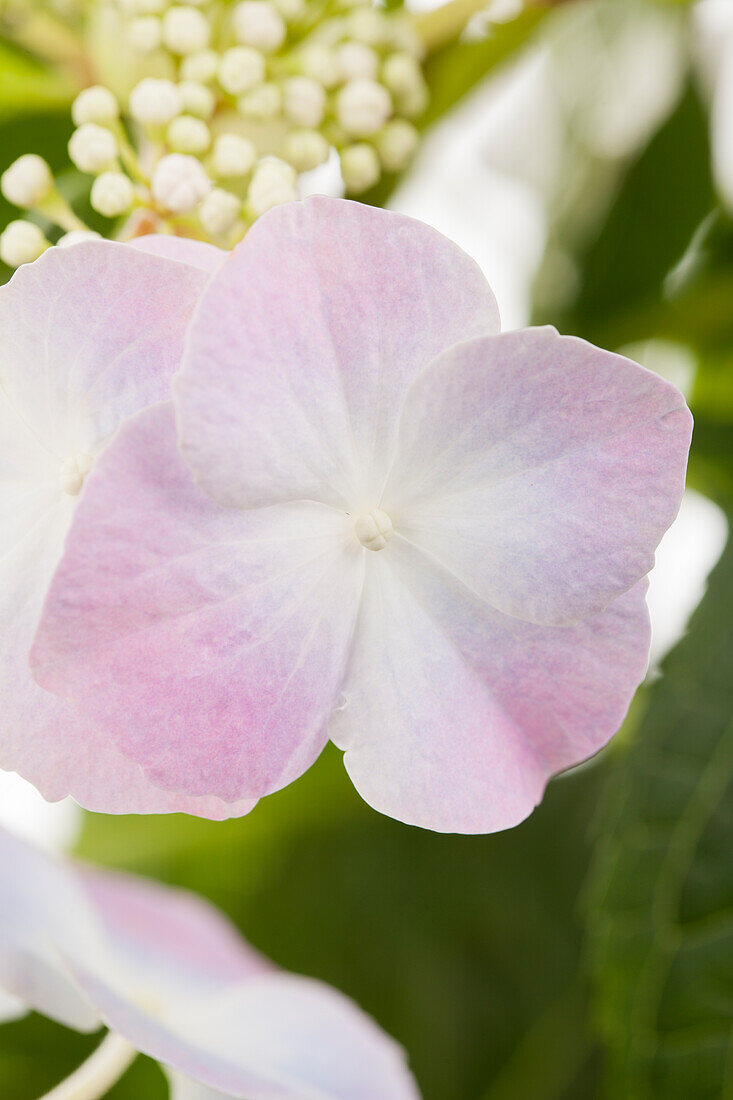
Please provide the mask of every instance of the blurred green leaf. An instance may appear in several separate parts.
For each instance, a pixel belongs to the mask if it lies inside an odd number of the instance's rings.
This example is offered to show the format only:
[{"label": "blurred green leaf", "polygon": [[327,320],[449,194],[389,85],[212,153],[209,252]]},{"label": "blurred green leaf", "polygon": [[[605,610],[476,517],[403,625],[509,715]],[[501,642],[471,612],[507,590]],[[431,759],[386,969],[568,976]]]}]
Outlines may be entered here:
[{"label": "blurred green leaf", "polygon": [[9,43],[0,39],[0,117],[12,114],[32,114],[44,109],[58,108],[69,104],[76,90],[72,81],[55,70],[45,67]]},{"label": "blurred green leaf", "polygon": [[608,1051],[604,1096],[629,1100],[716,1100],[733,1096],[731,1029],[733,1007],[733,735],[733,543],[729,545],[710,579],[708,593],[691,622],[688,634],[664,663],[663,676],[650,691],[649,706],[637,737],[621,755],[605,797],[599,824],[599,841],[588,892],[587,917],[599,1023]]},{"label": "blurred green leaf", "polygon": [[580,260],[580,290],[572,310],[559,322],[562,329],[614,348],[633,341],[660,335],[698,344],[723,341],[733,331],[730,305],[733,269],[719,269],[712,280],[693,279],[683,291],[673,294],[666,281],[716,202],[711,175],[707,119],[694,90],[690,87],[678,106],[626,174],[608,217]]},{"label": "blurred green leaf", "polygon": [[508,1074],[515,1090],[512,1100],[585,1100],[593,1094],[595,1074],[594,1046],[586,1031],[586,992],[581,975],[581,927],[576,902],[590,854],[587,832],[602,775],[602,765],[589,766],[552,784],[542,805],[526,823],[507,833],[480,837],[440,835],[405,826],[373,812],[352,789],[337,751],[330,748],[302,779],[264,801],[246,818],[222,824],[187,818],[114,818],[88,814],[80,850],[85,856],[192,888],[228,911],[249,940],[284,967],[325,979],[354,997],[406,1046],[426,1100],[505,1100],[490,1088]]}]

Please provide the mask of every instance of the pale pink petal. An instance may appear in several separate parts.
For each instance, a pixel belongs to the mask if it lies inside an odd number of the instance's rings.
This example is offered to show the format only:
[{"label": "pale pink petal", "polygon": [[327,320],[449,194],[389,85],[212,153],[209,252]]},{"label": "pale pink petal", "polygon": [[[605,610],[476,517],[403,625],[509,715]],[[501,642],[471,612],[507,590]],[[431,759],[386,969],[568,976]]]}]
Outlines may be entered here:
[{"label": "pale pink petal", "polygon": [[213,278],[193,321],[185,363],[175,385],[183,451],[199,483],[221,503],[242,508],[298,499],[315,499],[348,510],[376,504],[394,451],[399,411],[410,383],[437,354],[459,340],[499,330],[495,299],[477,265],[452,243],[427,226],[397,214],[346,201],[321,197],[276,207],[258,221]]},{"label": "pale pink petal", "polygon": [[70,794],[88,808],[110,812],[189,812],[220,818],[247,812],[254,802],[227,805],[217,799],[198,800],[157,790],[139,768],[64,702],[39,688],[30,675],[28,656],[46,591],[58,563],[77,498],[61,491],[60,462],[81,453],[96,455],[123,415],[167,394],[170,377],[180,358],[186,322],[206,278],[199,272],[107,242],[88,242],[69,251],[51,250],[35,264],[22,268],[0,292],[0,326],[3,332],[3,357],[0,372],[0,695],[3,701],[3,723],[0,735],[0,768],[21,772],[51,801]]},{"label": "pale pink petal", "polygon": [[345,765],[357,789],[371,806],[400,820],[439,831],[481,833],[512,827],[525,818],[539,801],[549,776],[595,753],[617,730],[646,668],[649,634],[644,580],[599,615],[572,627],[543,627],[503,615],[488,606],[396,535],[387,549],[370,560],[352,657],[344,685],[345,706],[333,716],[329,732],[337,745],[346,750]]},{"label": "pale pink petal", "polygon": [[0,828],[0,988],[32,1008],[70,1027],[83,1031],[95,1031],[101,1024],[99,1012],[70,974],[60,946],[74,942],[84,946],[88,957],[93,955],[97,942],[96,931],[82,893],[64,868],[32,846]]},{"label": "pale pink petal", "polygon": [[215,272],[229,253],[208,243],[178,236],[161,234],[152,234],[132,239],[129,243],[132,247],[168,259],[178,261],[211,273]]},{"label": "pale pink petal", "polygon": [[313,762],[326,741],[325,725],[342,678],[359,597],[363,559],[347,518],[329,507],[309,502],[243,513],[223,508],[197,489],[176,448],[171,405],[151,409],[128,421],[100,460],[79,504],[62,562],[52,584],[31,660],[39,683],[71,701],[130,757],[140,763],[156,785],[190,794],[216,796],[227,801],[257,797],[290,782]]},{"label": "pale pink petal", "polygon": [[682,496],[692,420],[682,396],[673,386],[633,362],[546,327],[508,333],[455,348],[440,358],[417,381],[406,398],[400,430],[400,449],[381,506],[390,514],[397,530],[442,563],[481,598],[500,611],[535,623],[568,624],[601,610],[652,569],[656,545],[676,515]]}]

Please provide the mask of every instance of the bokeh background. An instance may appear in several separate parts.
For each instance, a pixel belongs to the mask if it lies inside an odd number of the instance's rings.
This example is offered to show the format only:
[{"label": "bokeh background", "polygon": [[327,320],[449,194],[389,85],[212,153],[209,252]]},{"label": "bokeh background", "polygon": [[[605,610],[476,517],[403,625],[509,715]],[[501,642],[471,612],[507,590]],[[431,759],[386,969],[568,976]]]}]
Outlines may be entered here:
[{"label": "bokeh background", "polygon": [[[16,776],[0,775],[0,821],[44,844],[200,891],[221,906],[254,944],[285,967],[325,979],[352,995],[406,1046],[426,1100],[715,1100],[733,1097],[733,556],[726,546],[733,487],[733,0],[569,0],[543,3],[495,0],[426,62],[431,95],[419,155],[404,177],[386,179],[365,199],[421,217],[452,237],[479,261],[496,290],[506,329],[540,321],[627,353],[683,387],[696,418],[687,495],[679,519],[661,546],[650,592],[655,638],[649,676],[617,738],[598,758],[553,781],[542,804],[527,822],[510,832],[483,837],[437,836],[383,818],[358,799],[333,749],[301,780],[261,803],[249,817],[220,824],[182,817],[116,818],[83,813],[71,803],[49,806]],[[0,171],[25,151],[39,152],[52,164],[68,197],[96,224],[85,202],[89,184],[68,162],[69,104],[80,79],[76,46],[58,29],[78,8],[0,2]],[[33,1100],[69,1072],[96,1042],[34,1017],[0,1028],[1,1100]],[[158,1066],[141,1058],[109,1095],[115,1100],[157,1100],[167,1093]],[[45,31],[31,43],[22,31],[30,11]],[[324,171],[313,186],[335,191],[339,184]],[[416,0],[412,11],[428,20],[432,1]],[[0,199],[0,226],[17,215]]]}]

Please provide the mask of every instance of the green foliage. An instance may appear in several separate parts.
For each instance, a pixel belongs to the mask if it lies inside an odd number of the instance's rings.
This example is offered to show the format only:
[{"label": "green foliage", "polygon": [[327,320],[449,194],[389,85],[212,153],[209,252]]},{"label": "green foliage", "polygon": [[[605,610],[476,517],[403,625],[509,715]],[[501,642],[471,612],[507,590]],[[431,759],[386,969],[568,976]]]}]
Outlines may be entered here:
[{"label": "green foliage", "polygon": [[609,1051],[605,1096],[636,1100],[732,1097],[731,1024],[733,1017],[733,878],[730,873],[733,837],[733,546],[729,546],[710,579],[709,593],[693,619],[689,633],[664,664],[663,677],[652,689],[640,736],[621,754],[607,791],[599,824],[599,841],[590,884],[588,923],[601,1029]]},{"label": "green foliage", "polygon": [[0,39],[0,117],[18,114],[31,114],[47,109],[68,106],[74,93],[74,85],[57,72],[42,65],[10,44]]}]

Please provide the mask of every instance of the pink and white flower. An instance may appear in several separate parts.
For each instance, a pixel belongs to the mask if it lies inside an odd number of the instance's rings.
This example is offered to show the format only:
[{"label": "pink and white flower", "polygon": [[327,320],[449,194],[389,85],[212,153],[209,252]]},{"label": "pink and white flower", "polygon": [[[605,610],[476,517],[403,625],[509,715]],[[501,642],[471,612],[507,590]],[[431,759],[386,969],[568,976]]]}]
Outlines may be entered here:
[{"label": "pink and white flower", "polygon": [[[2,701],[0,768],[21,772],[51,800],[71,793],[88,808],[135,812],[199,809],[199,801],[155,789],[141,769],[61,699],[39,688],[31,676],[27,658],[48,586],[63,551],[64,541],[84,485],[93,478],[96,461],[124,418],[169,396],[171,375],[179,367],[186,326],[198,298],[223,254],[212,246],[168,237],[141,238],[137,247],[91,240],[66,249],[50,249],[37,261],[18,270],[0,292],[1,363],[0,368],[0,694]],[[208,800],[203,810],[214,817],[228,814],[233,809]]]},{"label": "pink and white flower", "polygon": [[513,826],[531,812],[551,775],[592,755],[616,732],[645,670],[650,637],[644,590],[656,545],[678,511],[692,419],[678,390],[633,362],[545,327],[501,334],[494,297],[475,263],[441,235],[409,218],[323,197],[279,208],[261,219],[214,275],[193,316],[173,407],[164,404],[129,419],[103,456],[82,498],[32,652],[37,681],[73,703],[161,788],[200,799],[253,800],[292,781],[316,759],[329,737],[344,751],[347,770],[364,799],[383,813],[436,830],[482,832]]},{"label": "pink and white flower", "polygon": [[[104,1070],[119,1076],[138,1050],[168,1066],[174,1100],[202,1100],[221,1094],[255,1100],[416,1100],[419,1094],[401,1049],[349,999],[321,982],[281,971],[247,944],[220,912],[194,895],[131,876],[55,861],[0,829],[0,1011],[7,1019],[18,1015],[24,1005],[76,1030],[90,1032],[105,1025],[111,1032],[98,1060],[100,1077]],[[101,1095],[102,1091],[78,1093],[68,1089],[68,1095]]]}]

